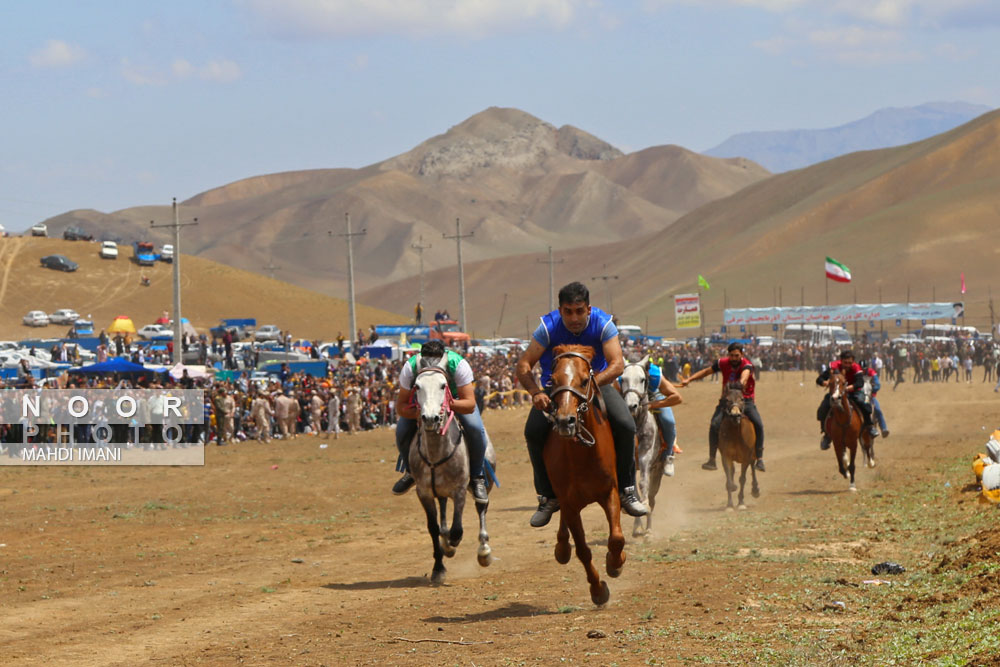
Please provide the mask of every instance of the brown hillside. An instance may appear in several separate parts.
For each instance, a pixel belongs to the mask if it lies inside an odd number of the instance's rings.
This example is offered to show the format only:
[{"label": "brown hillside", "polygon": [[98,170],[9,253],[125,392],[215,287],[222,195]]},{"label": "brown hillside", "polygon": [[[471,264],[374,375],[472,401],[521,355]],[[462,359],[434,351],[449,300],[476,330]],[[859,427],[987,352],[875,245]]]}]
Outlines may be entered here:
[{"label": "brown hillside", "polygon": [[[635,240],[557,253],[565,262],[555,267],[557,284],[580,278],[592,286],[594,304],[607,305],[603,282],[589,280],[594,275],[617,274],[619,279],[611,282],[614,308],[622,320],[650,326],[652,332],[679,335],[673,328],[672,294],[697,291],[696,278],[701,273],[711,282],[711,290],[704,295],[710,328],[720,325],[725,298],[732,307],[800,304],[823,304],[827,286],[832,303],[860,302],[893,301],[916,301],[966,300],[967,324],[986,329],[990,324],[990,292],[1000,254],[994,239],[1000,207],[1000,112],[993,112],[945,134],[908,146],[848,155],[805,169],[774,176],[693,211],[662,231]],[[540,253],[474,264],[466,268],[469,316],[473,328],[489,332],[496,327],[503,292],[508,293],[502,331],[520,334],[547,305],[547,272]],[[455,270],[436,272],[428,277],[430,308],[439,303],[455,311]],[[389,285],[364,293],[365,301],[402,312],[408,302],[397,295],[400,285]],[[849,285],[826,283],[822,261],[828,254],[851,267],[855,281]],[[959,294],[959,275],[964,271],[969,293]],[[891,322],[886,325],[891,334],[898,331]]]},{"label": "brown hillside", "polygon": [[[129,315],[137,327],[153,322],[165,310],[172,312],[172,265],[158,262],[154,267],[140,267],[131,261],[131,249],[121,246],[118,260],[103,260],[98,255],[98,244],[57,239],[13,237],[0,240],[0,338],[14,340],[30,337],[59,337],[66,333],[68,326],[56,325],[33,329],[22,325],[22,317],[30,310],[43,310],[50,313],[60,308],[73,308],[83,316],[92,316],[97,328],[107,327],[117,315]],[[197,257],[182,256],[182,313],[200,331],[206,331],[224,317],[255,317],[259,324],[275,324],[291,332],[293,336],[332,341],[339,331],[348,332],[348,309],[345,301]],[[369,324],[405,322],[405,317],[359,305],[357,315],[358,325],[366,329]],[[41,268],[39,258],[49,254],[63,254],[79,264],[80,269],[72,274]],[[143,288],[139,279],[143,273],[151,278],[151,285]]]},{"label": "brown hillside", "polygon": [[[329,235],[345,231],[344,213],[350,211],[355,231],[367,231],[354,242],[356,281],[364,289],[415,274],[420,259],[413,247],[423,236],[425,266],[430,269],[455,265],[455,246],[441,236],[454,233],[456,217],[462,220],[463,232],[475,234],[464,242],[463,256],[470,261],[525,253],[551,245],[562,248],[618,241],[663,229],[687,211],[763,178],[767,172],[744,161],[709,158],[671,147],[626,156],[609,144],[571,125],[558,128],[517,109],[490,108],[401,155],[361,169],[326,169],[256,176],[204,192],[181,203],[179,217],[185,222],[197,217],[199,225],[184,228],[181,251],[261,274],[274,265],[276,278],[329,294],[342,294],[346,278],[345,240]],[[96,235],[170,242],[165,230],[149,228],[150,219],[162,224],[173,219],[170,207],[158,206],[137,207],[107,214],[94,211],[72,211],[46,221],[53,236],[76,224]]]}]

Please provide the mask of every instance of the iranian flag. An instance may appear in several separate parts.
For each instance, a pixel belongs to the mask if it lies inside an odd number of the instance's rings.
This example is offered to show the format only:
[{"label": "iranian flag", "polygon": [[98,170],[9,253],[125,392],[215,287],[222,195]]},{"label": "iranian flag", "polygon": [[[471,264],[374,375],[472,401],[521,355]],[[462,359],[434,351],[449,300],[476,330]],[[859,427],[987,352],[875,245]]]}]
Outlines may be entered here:
[{"label": "iranian flag", "polygon": [[846,283],[851,282],[851,273],[849,268],[843,264],[830,257],[826,257],[825,264],[826,277],[839,282]]}]

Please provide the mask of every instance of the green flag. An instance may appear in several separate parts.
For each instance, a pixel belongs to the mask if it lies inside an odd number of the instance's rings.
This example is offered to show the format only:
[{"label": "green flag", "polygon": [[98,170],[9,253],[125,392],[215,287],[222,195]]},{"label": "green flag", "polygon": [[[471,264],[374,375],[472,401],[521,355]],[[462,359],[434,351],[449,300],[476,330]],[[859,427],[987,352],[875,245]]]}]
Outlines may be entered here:
[{"label": "green flag", "polygon": [[710,290],[710,286],[707,280],[703,276],[699,274],[698,277],[698,283],[699,287],[702,287],[706,290]]}]

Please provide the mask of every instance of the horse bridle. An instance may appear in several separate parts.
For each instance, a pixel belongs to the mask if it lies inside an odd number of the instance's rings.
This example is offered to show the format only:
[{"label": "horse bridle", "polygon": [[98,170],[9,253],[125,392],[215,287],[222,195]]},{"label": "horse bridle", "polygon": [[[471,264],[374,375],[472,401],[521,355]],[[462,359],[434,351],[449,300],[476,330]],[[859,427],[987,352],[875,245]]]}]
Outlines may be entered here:
[{"label": "horse bridle", "polygon": [[[448,453],[437,461],[433,462],[428,459],[421,447],[423,440],[423,429],[418,426],[417,435],[417,452],[423,462],[430,469],[432,493],[436,496],[436,468],[450,460],[455,454],[462,439],[456,439]],[[451,404],[453,399],[448,382],[449,378],[447,372],[437,366],[429,366],[418,371],[414,378],[413,386],[415,390],[417,378],[426,373],[439,373],[445,377],[445,399],[443,405],[448,416],[439,433],[442,437],[447,433],[455,414]],[[411,399],[416,405],[416,391],[411,394]]]},{"label": "horse bridle", "polygon": [[650,392],[649,385],[649,373],[647,368],[644,364],[636,363],[630,363],[625,366],[626,369],[630,367],[638,367],[643,369],[646,383],[646,394],[636,389],[631,387],[623,391],[623,397],[626,396],[630,393],[636,394],[641,402],[646,395]]},{"label": "horse bridle", "polygon": [[565,357],[575,357],[584,360],[588,366],[589,374],[586,394],[569,385],[561,385],[553,388],[549,394],[553,401],[550,405],[550,410],[545,413],[546,419],[553,424],[555,420],[555,407],[554,400],[557,395],[564,392],[570,393],[578,398],[577,413],[577,439],[584,445],[589,447],[595,445],[596,439],[583,425],[585,413],[589,410],[590,403],[594,400],[596,395],[600,409],[604,411],[603,398],[599,392],[591,364],[591,360],[584,355],[577,352],[565,352],[554,357],[552,361],[553,371],[558,360]]}]

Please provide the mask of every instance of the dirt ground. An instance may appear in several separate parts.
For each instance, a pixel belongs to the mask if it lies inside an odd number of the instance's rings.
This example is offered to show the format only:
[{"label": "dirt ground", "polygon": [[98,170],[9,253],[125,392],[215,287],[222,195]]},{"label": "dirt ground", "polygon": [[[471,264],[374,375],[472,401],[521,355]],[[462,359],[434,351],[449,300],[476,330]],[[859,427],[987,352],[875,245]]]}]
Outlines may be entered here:
[{"label": "dirt ground", "polygon": [[[720,388],[705,381],[685,390],[685,404],[676,409],[681,447],[676,476],[663,481],[650,537],[634,538],[626,521],[627,561],[622,577],[608,580],[612,600],[600,609],[591,604],[582,568],[575,557],[564,567],[552,559],[556,521],[541,530],[527,526],[535,501],[522,432],[525,410],[490,412],[484,417],[498,452],[501,487],[493,491],[488,521],[496,561],[487,569],[476,565],[475,512],[467,505],[465,540],[449,562],[446,585],[430,586],[431,546],[416,496],[392,497],[394,447],[390,430],[331,440],[304,435],[292,442],[208,447],[205,467],[0,468],[0,650],[5,664],[154,664],[439,665],[767,663],[778,664],[883,663],[891,648],[927,623],[914,614],[932,604],[921,584],[954,579],[951,605],[971,594],[954,569],[996,557],[992,511],[975,503],[968,463],[996,424],[998,399],[977,371],[975,383],[903,385],[880,396],[892,430],[891,438],[877,441],[878,468],[858,470],[858,493],[850,494],[830,452],[820,452],[814,412],[822,394],[803,373],[765,374],[758,386],[758,404],[767,429],[766,472],[759,475],[762,493],[745,512],[725,512],[724,473],[703,471],[708,419]],[[584,517],[596,560],[603,565],[607,532],[600,509],[590,507]],[[890,584],[872,584],[871,565],[886,559],[908,568]],[[954,645],[973,664],[995,664],[988,651]]]}]

